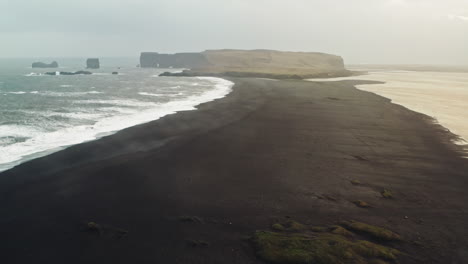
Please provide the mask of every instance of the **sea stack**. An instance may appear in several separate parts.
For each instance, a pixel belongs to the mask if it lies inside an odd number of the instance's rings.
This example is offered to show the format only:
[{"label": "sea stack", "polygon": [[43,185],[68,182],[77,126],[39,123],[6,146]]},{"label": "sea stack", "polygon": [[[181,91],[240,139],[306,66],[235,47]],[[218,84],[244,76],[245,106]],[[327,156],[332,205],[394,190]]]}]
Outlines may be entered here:
[{"label": "sea stack", "polygon": [[53,62],[49,64],[41,62],[36,62],[32,63],[32,68],[57,68],[59,67],[57,62],[55,61],[53,61]]},{"label": "sea stack", "polygon": [[86,64],[87,64],[87,68],[90,69],[99,69],[100,67],[100,63],[98,58],[88,58]]}]

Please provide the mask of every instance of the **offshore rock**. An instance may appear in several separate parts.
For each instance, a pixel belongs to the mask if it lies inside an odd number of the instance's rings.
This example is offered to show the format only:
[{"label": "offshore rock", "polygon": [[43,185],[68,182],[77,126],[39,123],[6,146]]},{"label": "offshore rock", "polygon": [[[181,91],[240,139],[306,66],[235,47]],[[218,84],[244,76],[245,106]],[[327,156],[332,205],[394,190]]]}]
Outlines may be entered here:
[{"label": "offshore rock", "polygon": [[98,58],[89,58],[88,60],[87,58],[86,64],[88,69],[99,69],[100,67],[100,62]]},{"label": "offshore rock", "polygon": [[49,64],[41,62],[36,62],[32,63],[32,68],[58,68],[59,66],[57,62],[55,61],[53,61],[53,62]]}]

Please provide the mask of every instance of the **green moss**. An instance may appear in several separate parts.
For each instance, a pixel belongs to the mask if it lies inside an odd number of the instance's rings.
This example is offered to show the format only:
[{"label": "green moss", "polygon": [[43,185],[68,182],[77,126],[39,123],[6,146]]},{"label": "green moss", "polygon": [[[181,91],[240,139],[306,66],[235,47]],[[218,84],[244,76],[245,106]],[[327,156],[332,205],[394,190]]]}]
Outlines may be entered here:
[{"label": "green moss", "polygon": [[307,229],[307,226],[304,225],[296,221],[292,220],[287,220],[287,221],[280,223],[276,223],[271,226],[272,229],[276,231],[280,231],[297,232],[303,231]]},{"label": "green moss", "polygon": [[327,228],[318,226],[314,226],[310,228],[311,231],[316,232],[323,232],[327,231]]},{"label": "green moss", "polygon": [[389,263],[380,259],[374,259],[370,261],[369,264],[387,264]]},{"label": "green moss", "polygon": [[396,260],[398,254],[401,254],[398,250],[380,245],[367,241],[363,240],[359,240],[353,248],[357,252],[363,256],[367,257],[371,257],[382,258],[388,260]]},{"label": "green moss", "polygon": [[285,231],[286,229],[283,225],[279,223],[276,223],[272,225],[272,229],[278,231]]},{"label": "green moss", "polygon": [[356,185],[361,185],[361,182],[358,180],[351,180],[351,182],[350,180],[351,184]]},{"label": "green moss", "polygon": [[298,222],[291,220],[290,220],[285,223],[285,227],[286,227],[288,231],[301,231],[306,229],[306,226]]},{"label": "green moss", "polygon": [[381,240],[391,241],[393,240],[398,241],[402,240],[400,236],[392,231],[381,227],[375,226],[360,222],[350,221],[352,222],[344,222],[342,223],[345,227],[354,231],[365,233],[373,237],[374,238]]},{"label": "green moss", "polygon": [[391,191],[387,189],[385,189],[381,191],[382,198],[383,197],[387,199],[389,199],[393,198],[393,195]]},{"label": "green moss", "polygon": [[277,233],[273,232],[257,231],[253,237],[253,242],[255,246],[257,254],[260,258],[271,263],[293,264],[307,264],[311,263],[318,264],[341,264],[346,263],[363,264],[368,262],[367,259],[381,258],[383,259],[394,260],[399,253],[397,250],[382,246],[366,241],[352,241],[342,236],[328,233],[322,233],[314,235],[292,234]]},{"label": "green moss", "polygon": [[359,200],[352,202],[357,206],[363,208],[369,208],[371,207],[370,204],[369,204],[366,202]]},{"label": "green moss", "polygon": [[344,228],[340,226],[332,226],[330,229],[330,233],[344,236],[349,237],[353,237],[354,235],[353,233]]}]

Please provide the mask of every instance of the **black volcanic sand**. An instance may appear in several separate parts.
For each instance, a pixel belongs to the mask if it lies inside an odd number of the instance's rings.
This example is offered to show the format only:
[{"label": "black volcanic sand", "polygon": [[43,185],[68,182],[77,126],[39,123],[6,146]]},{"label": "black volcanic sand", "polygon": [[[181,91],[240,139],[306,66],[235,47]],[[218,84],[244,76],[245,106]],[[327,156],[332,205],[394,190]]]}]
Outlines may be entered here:
[{"label": "black volcanic sand", "polygon": [[[286,217],[313,225],[329,225],[341,220],[353,219],[388,228],[402,235],[405,241],[395,246],[408,255],[399,256],[400,263],[468,263],[468,160],[460,158],[460,149],[449,142],[454,136],[427,117],[391,103],[388,99],[355,89],[352,82],[318,83],[299,81],[276,81],[256,79],[232,79],[236,84],[232,93],[225,98],[201,105],[198,111],[181,112],[150,123],[127,129],[97,141],[79,145],[27,163],[0,174],[0,207],[2,211],[0,222],[0,261],[6,263],[259,263],[247,238],[256,230],[269,228],[272,223]],[[105,228],[101,235],[84,231],[84,224],[92,220]],[[394,199],[383,199],[379,192],[385,188],[392,191]],[[361,200],[370,204],[372,208],[360,208],[351,202]],[[192,247],[187,240],[206,241],[209,245]],[[352,185],[350,180],[358,180],[362,185]],[[128,231],[127,235],[121,235],[120,228]]]}]

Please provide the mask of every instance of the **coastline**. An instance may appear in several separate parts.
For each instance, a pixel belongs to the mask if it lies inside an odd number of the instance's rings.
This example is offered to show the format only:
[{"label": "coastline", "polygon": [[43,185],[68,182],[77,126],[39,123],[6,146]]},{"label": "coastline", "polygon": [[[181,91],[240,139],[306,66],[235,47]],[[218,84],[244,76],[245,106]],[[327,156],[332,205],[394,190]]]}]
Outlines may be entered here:
[{"label": "coastline", "polygon": [[[373,81],[380,82],[372,85],[357,85],[356,88],[382,96],[389,99],[394,103],[405,107],[412,111],[421,113],[433,119],[433,122],[437,123],[443,126],[448,130],[457,135],[454,139],[453,143],[466,148],[468,147],[468,127],[465,121],[468,117],[464,110],[464,104],[468,98],[468,91],[463,84],[463,80],[468,80],[466,73],[450,72],[428,72],[388,70],[387,71],[378,69],[370,72],[366,75],[351,77],[324,79],[309,79],[309,81],[325,82],[334,81],[359,80]],[[426,81],[430,78],[431,82]]]},{"label": "coastline", "polygon": [[180,72],[165,72],[159,75],[162,76],[171,77],[187,77],[204,76],[208,76],[222,78],[256,78],[271,79],[294,80],[301,80],[309,78],[332,78],[347,77],[361,75],[365,72],[359,71],[352,71],[348,70],[334,71],[304,74],[283,73],[265,72],[267,73],[257,72],[229,71],[212,72],[208,71],[184,70]]},{"label": "coastline", "polygon": [[[341,220],[354,219],[388,227],[404,236],[406,242],[397,248],[409,255],[401,256],[400,263],[447,263],[448,256],[453,262],[465,260],[464,250],[468,247],[464,226],[468,218],[466,207],[468,196],[465,191],[467,163],[461,156],[460,148],[450,143],[454,136],[425,116],[391,103],[388,99],[353,88],[364,81],[346,81],[335,83],[318,83],[288,80],[275,81],[244,78],[227,78],[235,83],[232,92],[224,97],[198,106],[196,111],[182,111],[148,123],[128,128],[98,140],[73,146],[59,152],[23,164],[0,174],[0,203],[7,216],[0,220],[5,262],[83,263],[88,262],[115,263],[144,262],[179,263],[259,263],[245,237],[257,230],[267,229],[275,219],[289,217],[315,225],[329,225]],[[79,226],[85,221],[94,221],[128,230],[128,236],[121,239],[93,236],[82,231]],[[210,242],[210,247],[202,249],[187,247],[186,239],[202,239]],[[179,216],[196,216],[206,220],[201,224],[179,222]],[[384,200],[378,194],[383,187],[392,189],[396,199]],[[374,205],[371,209],[357,208],[351,201],[364,200]],[[358,178],[364,185],[353,187],[349,182]],[[335,200],[319,199],[321,195],[328,195]]]},{"label": "coastline", "polygon": [[[61,140],[57,142],[51,142],[47,145],[40,145],[40,148],[29,149],[26,153],[17,154],[11,157],[8,157],[6,162],[0,164],[0,173],[28,161],[49,155],[75,145],[93,141],[114,134],[123,129],[153,121],[163,117],[167,115],[176,113],[182,111],[196,110],[198,105],[226,96],[232,90],[233,83],[223,79],[214,77],[196,77],[200,79],[208,79],[212,80],[212,89],[200,95],[186,98],[182,100],[172,101],[160,105],[156,105],[150,109],[145,110],[126,118],[123,122],[122,117],[118,116],[109,117],[106,119],[97,120],[95,124],[91,126],[80,126],[71,128],[69,132],[73,132],[73,129],[81,129],[81,135],[79,137],[67,138],[69,140]],[[61,134],[54,135],[50,134],[57,138],[63,138]],[[23,148],[30,148],[30,146],[24,146]]]}]

